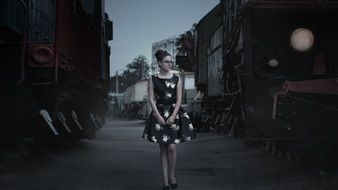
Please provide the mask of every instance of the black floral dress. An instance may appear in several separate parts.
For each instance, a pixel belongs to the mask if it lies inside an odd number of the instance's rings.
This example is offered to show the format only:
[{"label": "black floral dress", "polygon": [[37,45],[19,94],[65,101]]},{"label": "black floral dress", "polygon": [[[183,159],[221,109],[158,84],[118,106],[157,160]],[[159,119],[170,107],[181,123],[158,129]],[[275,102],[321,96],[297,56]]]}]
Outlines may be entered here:
[{"label": "black floral dress", "polygon": [[[152,112],[149,116],[147,120],[145,128],[142,137],[148,141],[163,144],[175,144],[188,141],[194,138],[196,138],[193,126],[191,122],[187,113],[186,113],[181,106],[177,113],[175,121],[172,125],[160,125]],[[166,122],[174,110],[176,101],[176,89],[179,78],[178,74],[173,74],[173,78],[167,79],[160,78],[156,75],[152,75],[152,79],[154,90],[154,95],[156,98],[156,105],[159,112]]]}]

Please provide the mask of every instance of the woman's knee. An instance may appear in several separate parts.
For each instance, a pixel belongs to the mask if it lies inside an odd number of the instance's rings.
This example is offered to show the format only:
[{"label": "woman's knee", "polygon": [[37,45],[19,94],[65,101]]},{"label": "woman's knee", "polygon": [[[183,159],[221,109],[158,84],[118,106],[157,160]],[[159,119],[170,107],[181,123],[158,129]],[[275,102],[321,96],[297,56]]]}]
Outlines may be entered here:
[{"label": "woman's knee", "polygon": [[160,150],[161,152],[166,151],[168,150],[168,146],[164,144],[160,144]]},{"label": "woman's knee", "polygon": [[176,145],[175,144],[172,144],[168,145],[168,152],[171,153],[175,153],[176,151]]}]

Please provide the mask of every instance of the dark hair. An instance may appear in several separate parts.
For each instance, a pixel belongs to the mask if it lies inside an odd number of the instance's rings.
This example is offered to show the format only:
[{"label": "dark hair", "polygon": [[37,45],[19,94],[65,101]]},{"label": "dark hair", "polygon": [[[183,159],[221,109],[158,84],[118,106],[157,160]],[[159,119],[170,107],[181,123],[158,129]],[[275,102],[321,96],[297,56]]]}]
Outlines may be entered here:
[{"label": "dark hair", "polygon": [[171,56],[167,51],[163,50],[159,49],[161,50],[156,51],[155,55],[157,60],[158,61],[162,61],[164,57],[169,56]]}]

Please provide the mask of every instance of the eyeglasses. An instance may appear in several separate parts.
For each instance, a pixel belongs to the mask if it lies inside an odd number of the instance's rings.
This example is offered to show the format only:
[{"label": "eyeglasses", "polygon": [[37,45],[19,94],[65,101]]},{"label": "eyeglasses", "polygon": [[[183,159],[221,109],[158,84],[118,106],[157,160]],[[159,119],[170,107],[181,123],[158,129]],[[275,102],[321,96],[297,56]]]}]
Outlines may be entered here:
[{"label": "eyeglasses", "polygon": [[173,64],[174,62],[169,60],[165,60],[161,62],[168,64],[170,63]]}]

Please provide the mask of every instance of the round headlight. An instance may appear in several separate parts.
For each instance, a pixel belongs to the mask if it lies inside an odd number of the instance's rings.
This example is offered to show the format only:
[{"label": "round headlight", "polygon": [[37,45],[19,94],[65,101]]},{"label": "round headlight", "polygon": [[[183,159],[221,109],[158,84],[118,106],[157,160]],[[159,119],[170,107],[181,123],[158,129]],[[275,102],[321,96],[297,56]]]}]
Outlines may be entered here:
[{"label": "round headlight", "polygon": [[37,46],[39,47],[35,47],[32,52],[32,57],[36,63],[40,64],[44,64],[50,62],[52,60],[53,56],[53,52],[49,47],[41,46]]},{"label": "round headlight", "polygon": [[274,59],[270,59],[272,60],[269,60],[268,65],[269,63],[269,66],[273,67],[273,68],[278,66],[279,64],[278,60]]},{"label": "round headlight", "polygon": [[314,41],[314,37],[313,33],[309,30],[305,28],[299,28],[292,32],[290,39],[291,45],[295,50],[300,51],[306,51],[310,49],[313,45]]}]

